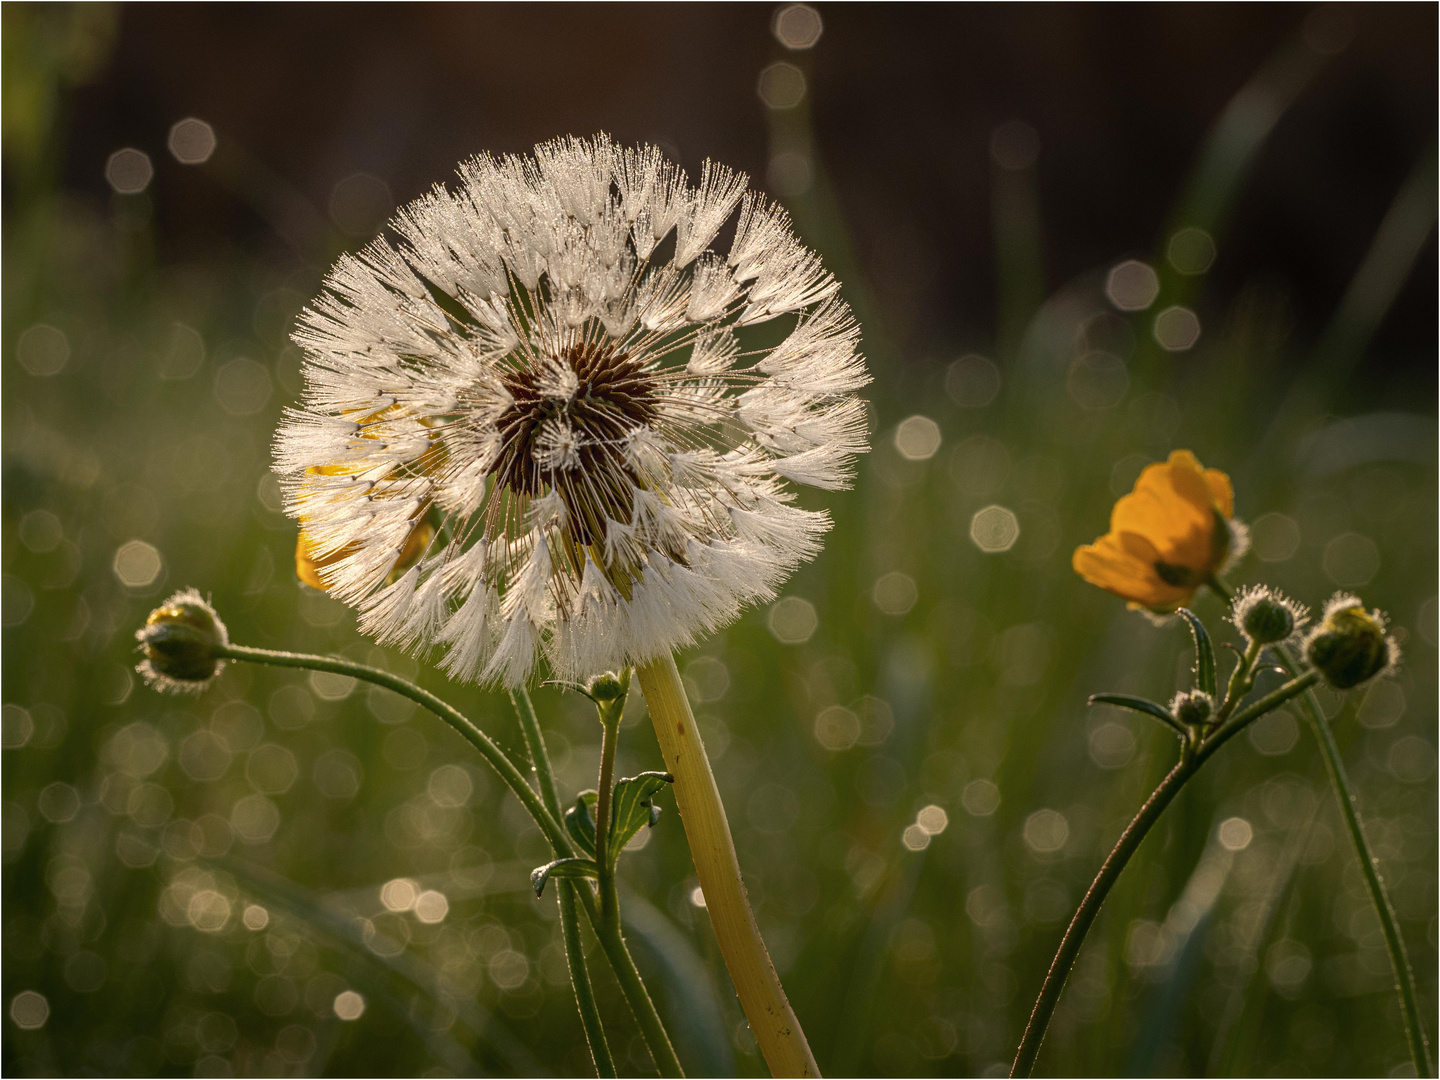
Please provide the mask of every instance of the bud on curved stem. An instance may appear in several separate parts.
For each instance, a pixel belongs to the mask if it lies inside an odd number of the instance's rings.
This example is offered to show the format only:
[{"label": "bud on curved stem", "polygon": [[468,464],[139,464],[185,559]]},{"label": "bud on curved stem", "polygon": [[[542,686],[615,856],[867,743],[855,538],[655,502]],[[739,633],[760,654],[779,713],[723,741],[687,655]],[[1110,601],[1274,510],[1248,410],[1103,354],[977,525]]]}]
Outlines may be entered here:
[{"label": "bud on curved stem", "polygon": [[1111,888],[1146,835],[1184,785],[1222,745],[1256,719],[1303,692],[1319,680],[1313,670],[1295,678],[1238,713],[1231,722],[1216,729],[1190,753],[1182,753],[1180,760],[1160,783],[1123,832],[1092,883],[1067,928],[1044,981],[1019,1046],[1009,1076],[1028,1077],[1068,976],[1085,938]]}]

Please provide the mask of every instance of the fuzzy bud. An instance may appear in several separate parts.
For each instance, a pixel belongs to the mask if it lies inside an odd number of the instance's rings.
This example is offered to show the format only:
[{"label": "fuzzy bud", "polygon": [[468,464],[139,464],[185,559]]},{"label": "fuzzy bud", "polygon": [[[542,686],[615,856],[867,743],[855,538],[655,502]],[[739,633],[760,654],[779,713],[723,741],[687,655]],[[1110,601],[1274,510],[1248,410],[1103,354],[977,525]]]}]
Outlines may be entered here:
[{"label": "fuzzy bud", "polygon": [[1170,711],[1181,723],[1188,727],[1200,726],[1209,721],[1213,713],[1214,703],[1210,695],[1200,690],[1178,693],[1170,704]]},{"label": "fuzzy bud", "polygon": [[1351,689],[1391,669],[1398,659],[1398,646],[1387,634],[1387,619],[1378,609],[1367,612],[1360,600],[1352,595],[1339,593],[1327,604],[1322,621],[1305,639],[1304,652],[1307,661],[1322,674],[1329,685],[1338,690]]},{"label": "fuzzy bud", "polygon": [[610,703],[628,694],[628,677],[624,678],[612,672],[605,672],[589,680],[586,685],[586,694],[598,704]]},{"label": "fuzzy bud", "polygon": [[228,645],[228,632],[215,610],[192,588],[175,593],[150,614],[143,628],[135,633],[145,658],[136,669],[154,690],[170,693],[201,693],[224,667],[224,661],[216,655],[218,649]]},{"label": "fuzzy bud", "polygon": [[1235,598],[1230,619],[1252,644],[1266,645],[1283,642],[1307,621],[1308,613],[1303,606],[1267,586],[1254,586],[1244,590]]}]

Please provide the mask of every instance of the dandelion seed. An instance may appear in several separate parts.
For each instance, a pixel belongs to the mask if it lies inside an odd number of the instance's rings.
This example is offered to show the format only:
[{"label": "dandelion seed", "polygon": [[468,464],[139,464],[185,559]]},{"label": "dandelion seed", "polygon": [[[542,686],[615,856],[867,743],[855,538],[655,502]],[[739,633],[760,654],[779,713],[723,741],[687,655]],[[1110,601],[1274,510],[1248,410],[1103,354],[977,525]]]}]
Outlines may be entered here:
[{"label": "dandelion seed", "polygon": [[[868,382],[854,320],[817,257],[796,240],[784,211],[748,189],[746,176],[707,162],[697,186],[653,147],[622,148],[605,136],[543,143],[530,157],[478,158],[462,165],[457,190],[440,188],[401,209],[391,223],[399,243],[379,239],[337,263],[294,337],[305,352],[303,404],[282,421],[274,450],[287,512],[302,524],[297,563],[301,578],[359,609],[361,628],[384,643],[415,650],[448,646],[444,667],[457,677],[514,686],[528,679],[542,656],[556,677],[575,681],[664,655],[731,621],[749,604],[771,600],[790,572],[817,552],[830,518],[795,506],[791,483],[837,490],[851,482],[854,456],[866,449],[866,413],[855,392]],[[746,351],[742,328],[781,317],[789,329],[774,348]],[[734,218],[728,251],[715,246],[716,235]]]}]

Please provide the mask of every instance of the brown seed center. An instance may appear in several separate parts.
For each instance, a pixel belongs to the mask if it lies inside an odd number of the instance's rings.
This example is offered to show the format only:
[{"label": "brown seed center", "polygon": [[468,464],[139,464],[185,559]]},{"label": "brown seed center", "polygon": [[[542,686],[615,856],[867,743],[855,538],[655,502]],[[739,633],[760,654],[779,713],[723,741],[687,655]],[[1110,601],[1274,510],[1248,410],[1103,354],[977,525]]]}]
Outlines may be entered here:
[{"label": "brown seed center", "polygon": [[[542,388],[542,373],[528,364],[503,374],[502,380],[513,401],[498,420],[502,449],[490,471],[498,483],[519,494],[535,497],[548,487],[557,491],[566,505],[571,535],[584,546],[603,540],[605,517],[628,522],[633,509],[632,484],[641,482],[625,459],[622,442],[631,432],[657,418],[658,379],[643,369],[643,362],[607,344],[586,342],[566,347],[557,359],[573,372],[578,386],[569,398],[550,397]],[[577,438],[576,460],[554,463],[537,454],[542,426],[551,419],[567,422]]]}]

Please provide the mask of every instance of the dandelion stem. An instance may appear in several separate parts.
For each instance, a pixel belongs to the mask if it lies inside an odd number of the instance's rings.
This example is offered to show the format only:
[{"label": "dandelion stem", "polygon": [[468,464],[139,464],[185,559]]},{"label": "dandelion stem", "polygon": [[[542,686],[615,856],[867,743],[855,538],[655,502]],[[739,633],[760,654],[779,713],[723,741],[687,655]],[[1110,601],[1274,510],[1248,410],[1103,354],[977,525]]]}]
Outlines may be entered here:
[{"label": "dandelion stem", "polygon": [[1192,750],[1182,749],[1182,757],[1155,789],[1121,835],[1085,895],[1066,930],[1035,1003],[1010,1072],[1011,1077],[1030,1077],[1037,1055],[1061,993],[1086,936],[1114,884],[1139,845],[1184,785],[1221,746],[1253,721],[1309,688],[1319,677],[1312,670],[1293,679],[1241,711]]},{"label": "dandelion stem", "polygon": [[[565,951],[578,1011],[598,1078],[617,1077],[615,1064],[607,1043],[588,971],[579,929],[576,885],[562,878],[555,883]],[[523,687],[510,694],[518,717],[543,800],[558,821],[563,818],[552,768],[542,733],[530,697]],[[557,850],[557,857],[566,854]]]},{"label": "dandelion stem", "polygon": [[[1417,1077],[1434,1077],[1435,1072],[1418,1005],[1414,975],[1392,905],[1379,872],[1379,864],[1368,842],[1357,807],[1357,798],[1352,789],[1332,730],[1313,691],[1301,696],[1300,707],[1319,744],[1329,779],[1354,848],[1372,905],[1380,922],[1394,977],[1409,1048]],[[1288,648],[1282,645],[1275,647],[1281,663],[1292,675],[1298,668],[1297,661]],[[1224,583],[1213,577],[1207,584],[1227,603],[1233,601],[1232,593]]]},{"label": "dandelion stem", "polygon": [[667,768],[673,775],[675,797],[718,945],[753,1033],[774,1077],[820,1076],[819,1071],[799,1023],[788,1002],[750,908],[723,805],[673,658],[668,655],[636,669]]}]

